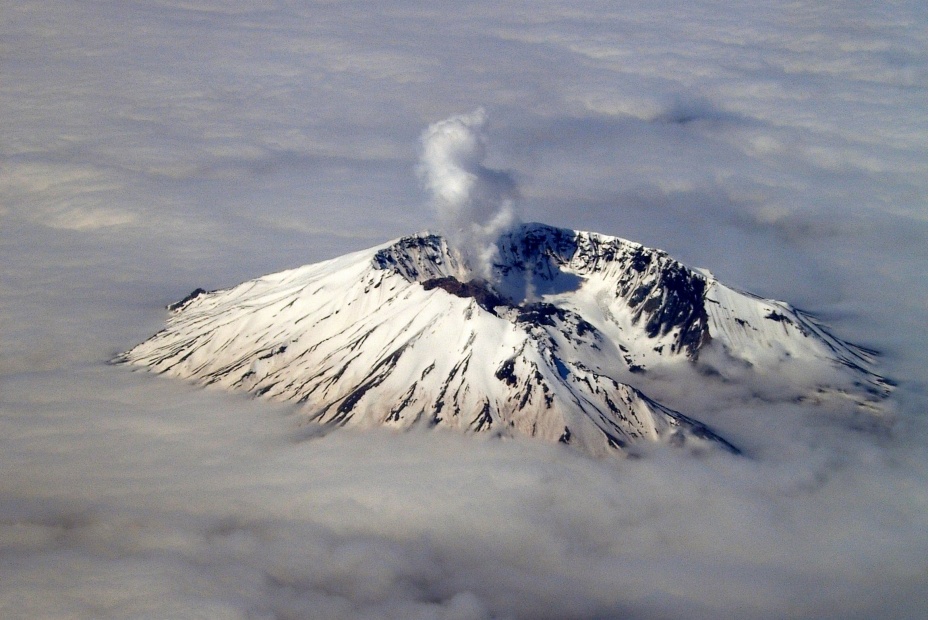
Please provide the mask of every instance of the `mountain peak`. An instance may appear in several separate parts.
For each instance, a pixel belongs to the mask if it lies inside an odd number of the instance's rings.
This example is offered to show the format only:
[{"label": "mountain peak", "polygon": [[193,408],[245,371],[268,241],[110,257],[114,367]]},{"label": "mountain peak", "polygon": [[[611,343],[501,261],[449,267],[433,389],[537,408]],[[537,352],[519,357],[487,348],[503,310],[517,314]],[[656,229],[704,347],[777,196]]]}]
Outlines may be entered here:
[{"label": "mountain peak", "polygon": [[891,386],[869,370],[869,353],[836,339],[808,316],[785,304],[739,293],[657,251],[620,238],[532,223],[520,225],[498,238],[491,279],[483,280],[445,237],[430,233],[408,236],[364,252],[260,278],[224,291],[198,292],[177,303],[165,329],[118,359],[164,373],[300,404],[309,419],[330,426],[413,428],[422,425],[509,436],[526,435],[569,444],[594,455],[627,451],[650,441],[738,450],[707,425],[645,395],[653,370],[662,376],[699,371],[706,381],[771,380],[785,397],[846,401],[873,411]]}]

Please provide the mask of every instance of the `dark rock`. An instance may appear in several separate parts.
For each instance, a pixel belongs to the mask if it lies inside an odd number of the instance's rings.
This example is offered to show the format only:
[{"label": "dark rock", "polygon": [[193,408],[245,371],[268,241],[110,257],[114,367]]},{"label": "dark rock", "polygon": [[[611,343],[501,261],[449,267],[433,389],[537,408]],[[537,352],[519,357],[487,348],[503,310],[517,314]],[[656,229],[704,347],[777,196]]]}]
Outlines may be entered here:
[{"label": "dark rock", "polygon": [[428,279],[422,283],[423,289],[428,290],[440,288],[460,298],[472,298],[484,309],[495,314],[495,307],[509,305],[504,299],[490,289],[486,283],[478,280],[472,280],[468,282],[462,282],[451,276]]},{"label": "dark rock", "polygon": [[206,289],[197,288],[181,300],[172,304],[169,304],[166,308],[170,311],[175,312],[181,310],[192,301],[198,297],[207,293]]}]

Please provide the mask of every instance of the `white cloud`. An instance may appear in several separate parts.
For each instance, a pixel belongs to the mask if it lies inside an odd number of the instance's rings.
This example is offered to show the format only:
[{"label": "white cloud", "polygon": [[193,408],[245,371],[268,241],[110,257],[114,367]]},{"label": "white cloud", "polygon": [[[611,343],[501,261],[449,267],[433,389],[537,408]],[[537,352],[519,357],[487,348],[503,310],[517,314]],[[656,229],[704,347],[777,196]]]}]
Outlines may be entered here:
[{"label": "white cloud", "polygon": [[29,220],[39,225],[68,230],[87,230],[128,225],[136,221],[137,214],[130,210],[112,206],[110,202],[118,189],[118,183],[103,171],[87,166],[30,162],[21,164],[9,162],[4,171],[3,180],[8,207],[12,206],[19,217]]},{"label": "white cloud", "polygon": [[[922,4],[743,4],[719,12],[716,4],[536,3],[529,13],[501,3],[421,8],[407,4],[50,1],[16,3],[0,23],[5,68],[0,95],[0,447],[0,609],[9,617],[532,617],[918,617],[926,610],[928,344],[926,104],[928,53]],[[695,458],[659,451],[641,460],[601,464],[551,446],[479,441],[449,435],[334,434],[310,441],[288,410],[105,366],[103,361],[159,329],[165,305],[200,285],[209,289],[353,250],[433,225],[415,174],[421,128],[482,105],[492,117],[492,150],[470,149],[470,172],[511,171],[518,178],[524,218],[620,235],[657,246],[742,288],[799,304],[824,316],[842,336],[882,350],[885,373],[898,380],[895,424],[874,428],[858,416],[733,397],[720,403],[683,385],[666,385],[663,395],[749,449],[752,459]]]},{"label": "white cloud", "polygon": [[468,114],[456,115],[430,125],[422,135],[422,151],[419,172],[425,187],[432,195],[432,206],[438,215],[445,233],[453,240],[461,254],[467,257],[478,275],[484,279],[490,279],[496,251],[496,239],[517,221],[514,202],[517,196],[517,187],[511,176],[506,171],[490,169],[483,164],[487,157],[484,129],[487,119],[486,110],[479,108]]}]

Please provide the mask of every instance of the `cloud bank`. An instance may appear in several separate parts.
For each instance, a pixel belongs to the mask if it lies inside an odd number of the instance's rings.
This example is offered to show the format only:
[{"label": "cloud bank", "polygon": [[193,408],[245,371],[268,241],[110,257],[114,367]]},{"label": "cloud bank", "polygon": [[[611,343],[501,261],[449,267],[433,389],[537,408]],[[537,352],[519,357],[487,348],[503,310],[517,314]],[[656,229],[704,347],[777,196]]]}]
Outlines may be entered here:
[{"label": "cloud bank", "polygon": [[[928,40],[924,3],[744,3],[719,12],[717,3],[536,3],[531,14],[506,2],[419,6],[414,3],[292,3],[44,0],[19,2],[2,12],[3,76],[0,85],[0,611],[3,618],[697,618],[918,618],[928,610],[928,357],[928,151]],[[894,414],[876,426],[846,410],[772,401],[769,394],[724,393],[667,384],[657,397],[711,424],[750,455],[692,458],[660,450],[634,461],[596,462],[559,447],[432,434],[334,433],[319,439],[292,410],[108,366],[105,361],[155,332],[165,321],[164,306],[197,287],[214,288],[378,244],[420,229],[435,216],[415,175],[422,128],[478,102],[493,112],[493,150],[486,158],[485,125],[468,113],[458,120],[465,147],[445,165],[491,181],[499,160],[519,182],[519,208],[526,219],[614,234],[655,246],[736,286],[814,311],[841,337],[882,351],[880,370],[899,382]],[[512,187],[475,183],[490,212]]]}]

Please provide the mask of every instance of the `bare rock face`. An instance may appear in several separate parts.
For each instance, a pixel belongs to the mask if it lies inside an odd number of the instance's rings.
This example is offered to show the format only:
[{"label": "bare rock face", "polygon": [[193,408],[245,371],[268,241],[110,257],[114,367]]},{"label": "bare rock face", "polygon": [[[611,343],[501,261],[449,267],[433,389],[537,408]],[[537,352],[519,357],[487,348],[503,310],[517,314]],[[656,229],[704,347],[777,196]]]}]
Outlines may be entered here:
[{"label": "bare rock face", "polygon": [[653,442],[738,452],[737,448],[703,423],[645,395],[653,370],[665,378],[675,373],[707,377],[705,381],[773,381],[784,399],[833,400],[875,412],[892,385],[871,371],[872,353],[836,339],[808,316],[779,301],[765,300],[725,287],[708,274],[687,268],[662,252],[614,237],[527,223],[499,238],[492,282],[475,279],[467,262],[439,235],[412,235],[370,250],[252,280],[225,291],[197,292],[170,307],[172,314],[165,329],[117,359],[166,374],[299,403],[309,419],[331,426],[410,428],[424,426],[509,436],[530,436],[570,445],[593,455],[624,453]]}]

